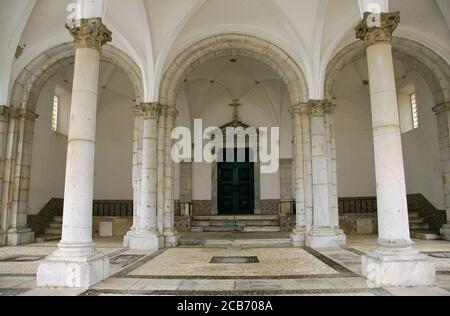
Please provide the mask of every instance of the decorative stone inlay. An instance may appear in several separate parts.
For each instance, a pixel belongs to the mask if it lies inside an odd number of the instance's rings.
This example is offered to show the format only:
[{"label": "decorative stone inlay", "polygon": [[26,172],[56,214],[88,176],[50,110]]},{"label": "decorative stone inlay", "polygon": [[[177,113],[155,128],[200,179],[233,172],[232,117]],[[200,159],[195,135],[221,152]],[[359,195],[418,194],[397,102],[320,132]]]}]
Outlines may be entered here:
[{"label": "decorative stone inlay", "polygon": [[362,20],[359,24],[355,29],[356,37],[361,40],[365,43],[366,47],[379,43],[392,43],[392,36],[394,32],[397,28],[400,21],[400,12],[384,13],[380,13],[380,27],[372,26],[377,22],[374,14],[369,12],[365,12]]},{"label": "decorative stone inlay", "polygon": [[66,27],[75,39],[75,44],[76,48],[88,48],[95,49],[101,52],[102,46],[112,41],[112,33],[102,22],[101,18],[94,18],[90,19],[82,19],[78,21],[78,25],[72,27],[66,24]]},{"label": "decorative stone inlay", "polygon": [[258,257],[254,256],[250,257],[213,257],[211,261],[210,260],[210,264],[255,264],[259,263],[259,261]]}]

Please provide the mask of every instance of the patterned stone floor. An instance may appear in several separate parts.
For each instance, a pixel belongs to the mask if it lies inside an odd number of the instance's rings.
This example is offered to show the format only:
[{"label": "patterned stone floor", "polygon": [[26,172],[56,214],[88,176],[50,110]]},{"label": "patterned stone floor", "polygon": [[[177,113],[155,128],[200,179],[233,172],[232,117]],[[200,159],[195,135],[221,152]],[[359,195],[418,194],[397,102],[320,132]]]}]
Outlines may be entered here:
[{"label": "patterned stone floor", "polygon": [[[307,248],[298,249],[283,245],[247,245],[216,247],[183,247],[161,251],[151,255],[141,252],[124,249],[121,244],[121,240],[116,238],[96,240],[98,248],[110,257],[112,277],[89,290],[57,289],[44,289],[36,288],[35,273],[40,260],[56,248],[57,243],[53,242],[17,247],[8,247],[0,248],[0,296],[92,296],[179,295],[218,295],[222,296],[243,295],[260,295],[377,296],[404,295],[417,296],[450,296],[450,242],[436,241],[416,241],[415,247],[424,253],[428,254],[436,261],[438,268],[436,287],[414,288],[376,288],[361,277],[361,254],[376,247],[376,236],[350,236],[348,247],[316,250]],[[238,263],[242,257],[256,257],[260,263]],[[211,263],[213,257],[231,258],[231,263]]]}]

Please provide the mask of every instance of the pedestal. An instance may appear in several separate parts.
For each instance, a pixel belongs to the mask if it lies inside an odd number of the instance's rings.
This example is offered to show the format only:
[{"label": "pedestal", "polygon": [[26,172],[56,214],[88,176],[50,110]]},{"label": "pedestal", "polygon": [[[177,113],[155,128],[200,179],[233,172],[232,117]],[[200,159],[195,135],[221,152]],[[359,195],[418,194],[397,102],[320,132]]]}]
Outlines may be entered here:
[{"label": "pedestal", "polygon": [[306,246],[313,248],[334,248],[344,246],[346,245],[346,239],[345,235],[341,234],[333,229],[324,228],[326,229],[320,229],[314,228],[306,238]]},{"label": "pedestal", "polygon": [[295,230],[291,233],[292,245],[295,247],[303,247],[305,246],[306,236],[306,232],[304,231],[299,231]]},{"label": "pedestal", "polygon": [[17,246],[25,244],[29,244],[34,242],[34,232],[29,228],[25,228],[21,229],[13,229],[9,230],[6,237],[8,247],[9,246]]},{"label": "pedestal", "polygon": [[391,248],[381,247],[362,257],[362,272],[364,277],[377,286],[390,287],[407,287],[430,286],[434,285],[436,271],[434,262],[429,258],[410,247],[401,249],[397,248]]},{"label": "pedestal", "polygon": [[164,247],[164,237],[160,236],[156,234],[142,233],[135,233],[134,235],[130,236],[129,241],[129,245],[130,249],[139,250],[143,250],[151,252],[156,252],[160,250],[160,249]]},{"label": "pedestal", "polygon": [[166,248],[173,248],[178,246],[180,237],[178,233],[178,232],[174,231],[176,232],[171,231],[173,232],[164,232],[164,244]]},{"label": "pedestal", "polygon": [[87,289],[104,280],[109,277],[109,261],[108,257],[94,250],[93,245],[90,245],[90,253],[86,254],[85,248],[78,249],[76,247],[66,250],[60,249],[50,256],[45,259],[39,266],[37,276],[37,285],[40,287],[63,287]]},{"label": "pedestal", "polygon": [[450,241],[450,224],[446,224],[448,225],[444,225],[442,229],[440,230],[441,236],[442,239],[448,241]]}]

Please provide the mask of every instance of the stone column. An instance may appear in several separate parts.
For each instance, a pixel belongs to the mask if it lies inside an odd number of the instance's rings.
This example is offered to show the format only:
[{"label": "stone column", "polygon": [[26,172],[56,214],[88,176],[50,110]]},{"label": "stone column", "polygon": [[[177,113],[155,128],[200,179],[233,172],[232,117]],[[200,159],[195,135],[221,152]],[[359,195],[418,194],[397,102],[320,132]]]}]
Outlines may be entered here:
[{"label": "stone column", "polygon": [[[8,130],[10,107],[4,106],[0,106],[0,197],[3,197],[3,189],[4,185],[3,184],[5,173],[6,153]],[[6,235],[5,233],[7,229],[6,223],[6,219],[7,213],[3,214],[2,210],[0,208],[0,246],[6,245]]]},{"label": "stone column", "polygon": [[437,119],[439,138],[440,152],[442,169],[444,185],[445,203],[447,215],[447,224],[442,227],[441,232],[441,237],[445,240],[450,241],[450,102],[437,106],[432,110],[437,114]]},{"label": "stone column", "polygon": [[331,225],[334,229],[336,234],[340,240],[341,245],[346,245],[346,236],[344,232],[340,227],[338,199],[337,176],[336,142],[334,126],[334,114],[336,110],[336,105],[333,105],[331,102],[325,105],[325,122],[326,134],[328,173],[329,202],[330,208],[330,217]]},{"label": "stone column", "polygon": [[168,106],[160,106],[160,115],[158,123],[158,154],[157,187],[157,218],[158,228],[160,235],[164,236],[165,210],[166,178],[166,128],[167,114]]},{"label": "stone column", "polygon": [[171,155],[173,140],[172,142],[171,136],[172,132],[175,127],[178,112],[175,107],[170,107],[167,111],[166,130],[165,137],[166,135],[165,148],[165,195],[164,193],[165,200],[164,223],[164,227],[165,247],[176,247],[178,244],[179,235],[175,228],[174,199],[174,163]]},{"label": "stone column", "polygon": [[306,231],[308,235],[312,228],[313,224],[313,184],[312,171],[312,155],[311,132],[311,108],[309,103],[303,106],[302,113],[302,129],[303,143],[304,165],[304,183],[305,197],[306,219]]},{"label": "stone column", "polygon": [[144,104],[142,108],[144,115],[143,146],[141,192],[140,200],[139,223],[136,232],[130,239],[130,248],[139,250],[158,251],[162,245],[162,239],[157,226],[157,173],[158,163],[157,150],[158,120],[160,109],[159,104]]},{"label": "stone column", "polygon": [[16,152],[15,167],[13,171],[14,177],[12,188],[12,201],[9,213],[9,227],[7,233],[7,244],[11,246],[15,246],[34,242],[34,232],[28,227],[27,222],[28,210],[29,190],[31,170],[32,147],[34,127],[35,120],[39,117],[33,111],[21,110],[18,116],[18,126],[16,144]]},{"label": "stone column", "polygon": [[293,120],[293,138],[294,146],[293,150],[295,177],[295,190],[296,212],[296,226],[291,234],[291,238],[295,247],[301,247],[305,245],[306,225],[305,187],[304,166],[303,139],[302,115],[303,105],[300,104],[292,107],[290,112]]},{"label": "stone column", "polygon": [[362,21],[356,29],[357,38],[365,42],[369,71],[370,90],[371,96],[377,190],[379,234],[379,248],[362,257],[362,265],[363,275],[367,277],[369,281],[382,286],[410,286],[433,285],[435,276],[435,264],[426,256],[413,249],[410,237],[408,212],[401,136],[398,109],[397,95],[391,46],[392,36],[400,20],[399,13],[382,13],[374,22],[372,14],[366,12]]},{"label": "stone column", "polygon": [[124,247],[129,247],[129,242],[131,237],[136,231],[139,224],[140,197],[141,187],[142,163],[142,146],[143,124],[143,114],[142,109],[140,105],[134,107],[133,111],[134,113],[134,123],[133,146],[133,190],[133,225],[130,230],[124,238]]},{"label": "stone column", "polygon": [[37,286],[83,288],[87,288],[107,278],[109,273],[109,258],[95,249],[92,238],[93,190],[97,100],[98,80],[101,50],[103,45],[112,40],[111,33],[102,22],[100,18],[80,19],[76,26],[69,30],[74,37],[76,50],[69,133],[65,188],[62,239],[57,250],[40,264],[37,275]]},{"label": "stone column", "polygon": [[327,148],[326,139],[325,114],[326,108],[329,103],[326,101],[314,100],[310,101],[311,113],[311,133],[312,155],[312,170],[313,192],[313,226],[307,238],[306,245],[313,248],[324,247],[337,247],[341,245],[341,241],[335,232],[330,213],[331,206],[329,196],[330,182],[328,170]]}]

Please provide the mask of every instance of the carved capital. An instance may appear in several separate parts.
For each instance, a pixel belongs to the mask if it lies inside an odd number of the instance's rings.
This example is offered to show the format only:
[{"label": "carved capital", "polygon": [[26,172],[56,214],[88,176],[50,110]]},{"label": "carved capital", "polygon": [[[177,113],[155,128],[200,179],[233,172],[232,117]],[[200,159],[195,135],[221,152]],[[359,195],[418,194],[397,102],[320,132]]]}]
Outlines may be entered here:
[{"label": "carved capital", "polygon": [[311,109],[311,105],[308,103],[300,103],[302,104],[295,105],[291,107],[290,112],[291,116],[293,117],[296,115],[309,115],[312,113]]},{"label": "carved capital", "polygon": [[35,121],[39,116],[39,115],[32,111],[28,110],[21,110],[19,114],[21,118],[24,118],[31,121]]},{"label": "carved capital", "polygon": [[364,42],[366,47],[376,44],[383,43],[391,43],[394,31],[396,30],[400,21],[400,12],[382,13],[377,15],[369,12],[365,12],[362,20],[359,24],[355,29],[356,37]]},{"label": "carved capital", "polygon": [[0,119],[4,120],[9,119],[9,116],[11,108],[7,106],[0,106]]},{"label": "carved capital", "polygon": [[443,113],[450,112],[450,102],[442,104],[441,104],[437,106],[432,109],[435,114],[438,115],[442,114]]},{"label": "carved capital", "polygon": [[178,117],[179,113],[177,109],[175,108],[177,107],[171,106],[173,107],[168,107],[167,110],[167,114],[168,116],[174,118],[172,119],[176,119]]},{"label": "carved capital", "polygon": [[310,100],[309,105],[310,103],[311,113],[314,116],[321,116],[325,115],[327,106],[329,105],[329,101],[319,100]]},{"label": "carved capital", "polygon": [[141,109],[145,118],[148,119],[158,119],[158,117],[160,113],[160,107],[158,103],[145,103],[141,105]]},{"label": "carved capital", "polygon": [[74,38],[75,40],[75,48],[88,48],[95,49],[101,52],[102,46],[112,41],[112,32],[108,30],[106,26],[102,22],[101,18],[93,18],[91,19],[83,19],[79,20],[77,24],[73,27],[66,25],[66,27]]},{"label": "carved capital", "polygon": [[328,114],[334,114],[336,110],[337,107],[338,106],[330,102],[326,102],[325,106],[324,104],[325,109],[325,113]]}]

